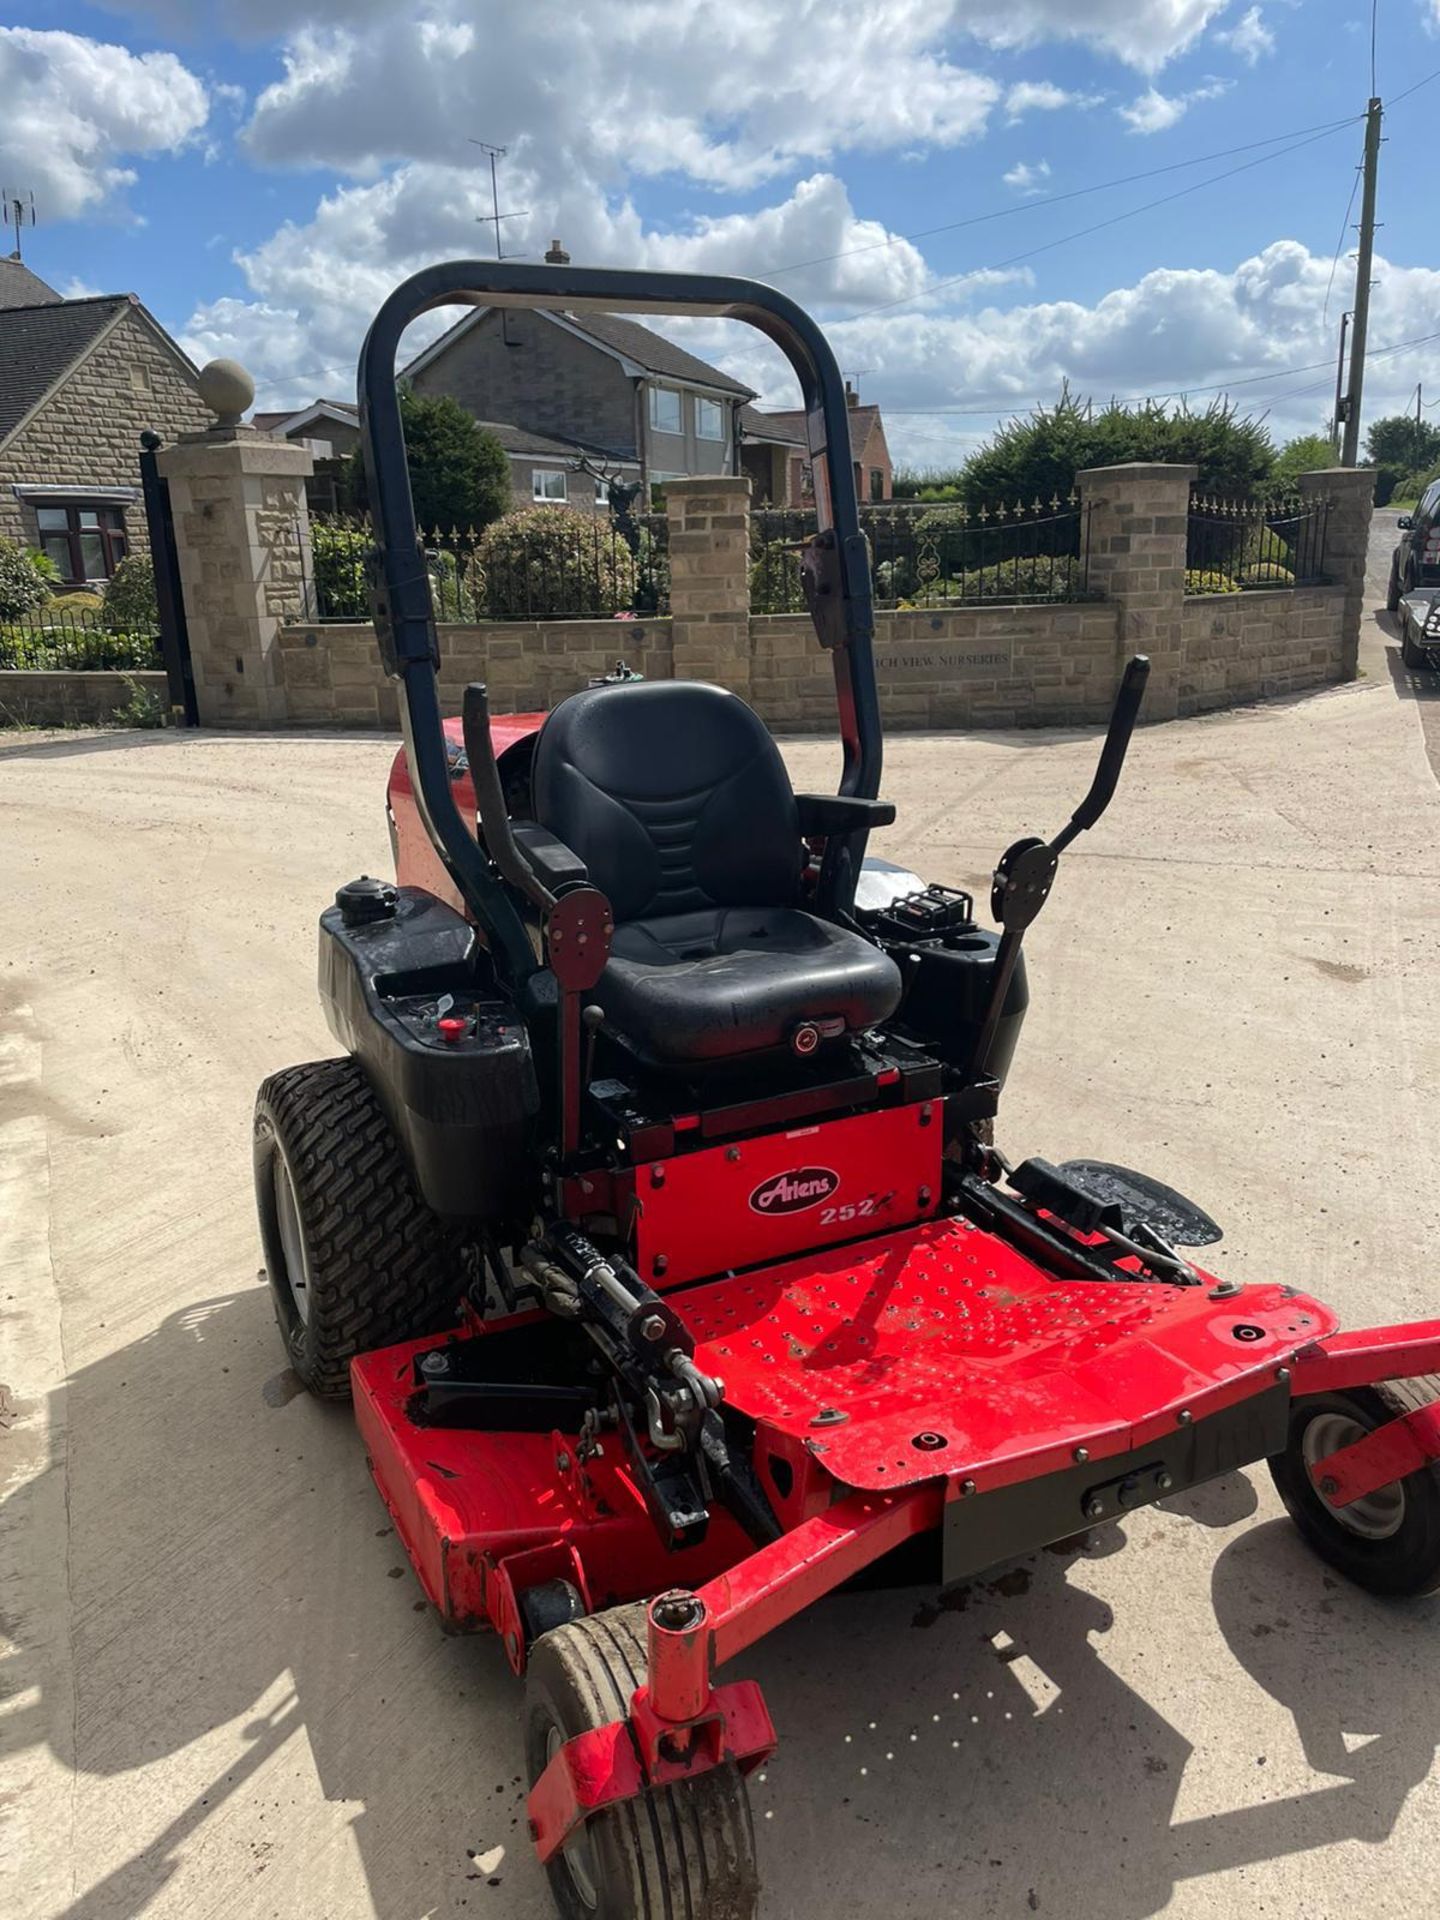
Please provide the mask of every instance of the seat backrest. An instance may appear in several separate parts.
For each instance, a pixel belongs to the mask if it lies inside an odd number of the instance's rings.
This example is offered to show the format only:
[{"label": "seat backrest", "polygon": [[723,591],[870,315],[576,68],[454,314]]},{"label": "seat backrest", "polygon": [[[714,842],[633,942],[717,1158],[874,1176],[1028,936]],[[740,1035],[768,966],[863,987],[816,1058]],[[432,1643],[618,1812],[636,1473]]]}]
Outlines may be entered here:
[{"label": "seat backrest", "polygon": [[585,860],[592,881],[608,896],[618,921],[650,918],[710,907],[791,905],[797,898],[801,868],[801,846],[794,795],[781,755],[760,719],[742,699],[725,689],[698,682],[648,681],[596,688],[571,695],[549,715],[539,735],[532,777],[536,818]]}]

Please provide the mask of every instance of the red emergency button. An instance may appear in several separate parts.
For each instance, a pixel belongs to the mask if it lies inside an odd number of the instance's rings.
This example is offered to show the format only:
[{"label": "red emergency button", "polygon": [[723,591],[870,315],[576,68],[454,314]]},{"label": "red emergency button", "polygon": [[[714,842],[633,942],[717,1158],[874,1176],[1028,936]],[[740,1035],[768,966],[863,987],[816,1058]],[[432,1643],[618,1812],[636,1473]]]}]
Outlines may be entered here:
[{"label": "red emergency button", "polygon": [[438,1019],[437,1030],[442,1040],[452,1044],[459,1041],[467,1031],[468,1021],[462,1017],[452,1015]]}]

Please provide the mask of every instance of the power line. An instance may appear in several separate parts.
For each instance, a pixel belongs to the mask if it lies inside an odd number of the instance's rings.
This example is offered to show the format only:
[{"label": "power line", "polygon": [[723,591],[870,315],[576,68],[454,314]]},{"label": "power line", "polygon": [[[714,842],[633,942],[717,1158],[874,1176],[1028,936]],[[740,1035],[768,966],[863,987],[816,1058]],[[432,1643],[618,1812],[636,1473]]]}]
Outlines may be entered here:
[{"label": "power line", "polygon": [[1210,153],[1064,192],[1035,197],[982,214],[905,233],[889,235],[884,239],[798,262],[758,269],[763,274],[774,275],[795,272],[851,257],[1055,206],[1072,200],[1248,152],[1304,135],[1325,133],[1364,121],[1364,115],[1353,115],[1339,120],[1299,129]]},{"label": "power line", "polygon": [[893,309],[934,293],[981,272],[994,272],[1018,264],[1063,245],[1104,230],[1259,166],[1293,153],[1353,123],[1345,120],[1275,152],[1266,154],[1157,198],[999,261],[944,277],[910,294],[856,309],[845,316],[847,320]]},{"label": "power line", "polygon": [[1352,180],[1352,184],[1334,254],[1327,284],[1325,299],[1322,309],[1322,325],[1328,318],[1328,302],[1331,295],[1341,253],[1349,227],[1355,196],[1358,190],[1361,176],[1361,169],[1357,166]]},{"label": "power line", "polygon": [[[1235,376],[1210,384],[1188,384],[1165,391],[1116,396],[1116,403],[1123,406],[1203,394],[1227,392],[1238,386],[1253,385],[1328,368],[1331,363],[1327,360],[1275,369],[1244,376]],[[1015,407],[956,408],[940,406],[909,408],[885,407],[886,415],[897,418],[916,416],[954,417],[1018,417],[1048,403],[1048,397],[1032,399]],[[1367,360],[1377,359],[1439,340],[1438,331],[1367,350]],[[1258,401],[1271,402],[1312,390],[1319,391],[1328,388],[1328,380],[1313,388],[1297,389],[1292,392],[1255,396]]]}]

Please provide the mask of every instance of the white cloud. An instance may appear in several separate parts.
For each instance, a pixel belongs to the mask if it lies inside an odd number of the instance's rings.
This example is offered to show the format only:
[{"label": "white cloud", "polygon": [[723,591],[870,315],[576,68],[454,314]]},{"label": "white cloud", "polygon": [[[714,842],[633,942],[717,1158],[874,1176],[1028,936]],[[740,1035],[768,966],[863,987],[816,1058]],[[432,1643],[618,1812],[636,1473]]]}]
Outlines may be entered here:
[{"label": "white cloud", "polygon": [[994,48],[1018,48],[1061,39],[1081,40],[1145,72],[1155,72],[1195,41],[1224,9],[1229,0],[970,0],[956,13],[956,24]]},{"label": "white cloud", "polygon": [[1186,111],[1187,102],[1183,96],[1167,97],[1152,86],[1129,105],[1117,109],[1120,117],[1126,121],[1134,132],[1148,134],[1164,131],[1178,122]]},{"label": "white cloud", "polygon": [[[1256,65],[1260,58],[1273,52],[1276,44],[1274,32],[1264,24],[1260,7],[1252,4],[1233,28],[1216,32],[1214,37],[1217,42],[1228,46],[1251,66]],[[1440,9],[1440,0],[1434,0],[1434,4]]]},{"label": "white cloud", "polygon": [[[461,257],[485,250],[475,222],[481,203],[473,170],[414,163],[376,181],[339,189],[323,199],[309,222],[287,223],[258,247],[237,257],[254,298],[204,303],[194,311],[185,334],[186,350],[204,359],[223,353],[246,364],[277,405],[310,397],[327,382],[348,391],[359,341],[375,309],[401,277],[437,259]],[[875,222],[856,217],[842,182],[825,172],[802,179],[784,201],[748,213],[697,217],[678,232],[648,228],[629,200],[612,205],[582,182],[572,182],[558,195],[541,193],[529,172],[511,171],[512,198],[538,210],[506,226],[506,250],[537,259],[557,234],[578,263],[733,273],[771,279],[809,306],[865,305],[917,294],[929,277],[918,249]],[[423,327],[406,346],[418,351]],[[448,321],[430,320],[431,333]]]},{"label": "white cloud", "polygon": [[1033,165],[1020,161],[1002,176],[1003,182],[1027,197],[1042,193],[1051,173],[1049,163],[1042,159]]},{"label": "white cloud", "polygon": [[167,51],[142,54],[66,32],[0,26],[0,179],[33,189],[41,215],[52,220],[91,214],[123,193],[137,178],[123,159],[175,151],[184,146],[206,122],[209,108],[205,85]]},{"label": "white cloud", "polygon": [[246,137],[253,156],[267,164],[325,164],[362,177],[398,159],[457,165],[475,131],[508,146],[514,159],[558,178],[577,169],[596,182],[670,173],[734,190],[846,150],[956,145],[980,133],[1002,89],[992,79],[952,64],[942,49],[951,10],[938,0],[893,0],[856,10],[840,34],[826,0],[797,0],[779,10],[765,0],[732,0],[724,9],[692,0],[632,0],[622,9],[576,9],[570,0],[532,0],[527,6],[489,10],[481,34],[458,4],[434,6],[421,32],[401,10],[363,26],[299,27],[284,45],[285,76],[260,93]]},{"label": "white cloud", "polygon": [[1229,89],[1229,81],[1211,79],[1182,95],[1166,96],[1152,86],[1128,105],[1117,108],[1118,115],[1128,123],[1132,132],[1148,135],[1168,130],[1182,118],[1192,104],[1219,97]]},{"label": "white cloud", "polygon": [[1055,111],[1068,107],[1085,109],[1099,104],[1102,96],[1069,91],[1049,81],[1022,81],[1011,86],[1005,98],[1006,118],[1013,123],[1029,111]]},{"label": "white cloud", "polygon": [[[998,415],[1054,399],[1067,379],[1075,392],[1098,399],[1191,392],[1193,406],[1208,405],[1213,385],[1229,381],[1232,400],[1265,421],[1277,440],[1320,427],[1333,394],[1334,324],[1322,312],[1331,259],[1283,239],[1232,269],[1158,269],[1088,305],[1063,301],[972,308],[962,313],[859,316],[827,328],[843,365],[867,366],[866,393],[885,408],[887,436],[895,457],[919,466],[953,461],[993,430]],[[1440,269],[1397,267],[1377,257],[1369,336],[1377,348],[1434,334],[1440,303]],[[1440,340],[1370,361],[1366,383],[1366,418],[1401,409],[1417,378],[1440,389]]]}]

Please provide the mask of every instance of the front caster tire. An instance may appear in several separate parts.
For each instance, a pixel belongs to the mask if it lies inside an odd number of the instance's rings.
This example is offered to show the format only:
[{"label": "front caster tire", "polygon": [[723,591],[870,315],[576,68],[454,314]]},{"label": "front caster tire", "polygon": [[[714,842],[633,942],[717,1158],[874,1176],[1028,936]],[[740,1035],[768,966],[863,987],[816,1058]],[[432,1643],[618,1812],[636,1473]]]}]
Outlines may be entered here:
[{"label": "front caster tire", "polygon": [[349,1363],[355,1354],[424,1335],[453,1323],[463,1285],[457,1235],[424,1205],[379,1101],[360,1067],[348,1058],[300,1065],[269,1076],[258,1092],[254,1120],[254,1170],[262,1247],[276,1314],[293,1368],[307,1388],[321,1399],[344,1400],[349,1394]]},{"label": "front caster tire", "polygon": [[1313,1550],[1349,1579],[1372,1592],[1391,1597],[1427,1594],[1440,1588],[1440,1463],[1433,1462],[1341,1509],[1331,1508],[1314,1487],[1310,1469],[1325,1457],[1401,1415],[1414,1412],[1440,1397],[1440,1378],[1426,1377],[1298,1398],[1293,1404],[1286,1450],[1270,1458],[1270,1472],[1289,1513]]},{"label": "front caster tire", "polygon": [[[684,1916],[686,1920],[752,1920],[758,1909],[759,1888],[748,1794],[738,1770],[732,1763],[617,1805],[595,1815],[546,1866],[553,1897],[564,1920],[636,1920],[637,1916]],[[525,1742],[528,1777],[533,1786],[558,1748],[574,1736],[626,1716],[634,1689],[646,1679],[646,1608],[637,1604],[613,1608],[543,1634],[531,1651],[526,1680]]]}]

